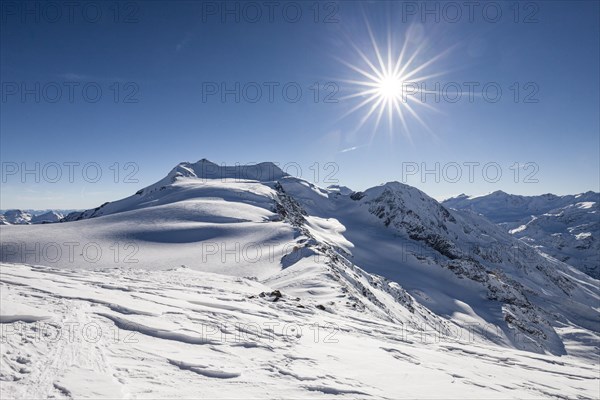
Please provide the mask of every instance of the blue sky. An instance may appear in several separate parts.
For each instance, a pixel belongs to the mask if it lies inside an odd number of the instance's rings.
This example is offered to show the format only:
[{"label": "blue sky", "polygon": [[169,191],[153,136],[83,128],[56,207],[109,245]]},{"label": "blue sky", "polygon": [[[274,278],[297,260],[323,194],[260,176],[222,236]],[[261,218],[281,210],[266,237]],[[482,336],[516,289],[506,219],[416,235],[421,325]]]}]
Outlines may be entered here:
[{"label": "blue sky", "polygon": [[[197,1],[75,2],[71,9],[58,1],[59,9],[49,8],[41,2],[2,2],[0,73],[2,80],[0,110],[2,177],[0,208],[87,208],[126,196],[162,178],[177,162],[206,158],[219,163],[277,162],[295,172],[300,165],[303,178],[324,186],[337,182],[357,190],[394,180],[408,183],[439,199],[462,193],[478,195],[497,190],[520,194],[572,193],[599,189],[599,62],[600,34],[598,1],[545,1],[524,3],[496,2],[491,6],[449,8],[446,2],[282,2],[270,9],[269,2],[201,2]],[[386,59],[388,42],[394,61],[406,42],[402,68],[419,47],[406,72],[425,65],[414,77],[434,75],[422,81],[429,93],[423,105],[409,102],[417,117],[404,108],[405,127],[394,109],[391,126],[385,115],[377,125],[378,108],[364,124],[360,123],[373,103],[349,113],[366,98],[355,95],[362,89],[349,81],[370,81],[357,70],[368,71],[368,60],[378,69],[378,60],[368,29]],[[496,99],[496,87],[503,93]]]}]

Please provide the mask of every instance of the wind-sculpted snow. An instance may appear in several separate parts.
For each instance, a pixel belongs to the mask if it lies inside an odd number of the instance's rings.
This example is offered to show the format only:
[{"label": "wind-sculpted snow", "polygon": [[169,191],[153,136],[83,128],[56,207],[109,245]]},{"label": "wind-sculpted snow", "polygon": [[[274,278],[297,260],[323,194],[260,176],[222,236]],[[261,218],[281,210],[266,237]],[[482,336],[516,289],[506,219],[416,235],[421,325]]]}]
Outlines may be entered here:
[{"label": "wind-sculpted snow", "polygon": [[[534,398],[547,397],[596,398],[600,395],[597,365],[582,358],[541,355],[498,347],[483,339],[456,338],[434,330],[420,331],[378,317],[370,313],[346,308],[322,310],[318,299],[298,298],[283,291],[277,296],[271,296],[272,288],[250,279],[213,274],[182,268],[165,271],[150,271],[141,269],[92,271],[70,271],[22,265],[0,264],[1,325],[0,394],[1,398],[284,398],[391,398],[438,397],[473,398]],[[22,308],[44,310],[43,319],[33,320],[5,304],[21,304]],[[96,297],[107,299],[106,303],[96,302]],[[152,310],[154,315],[135,311]]]},{"label": "wind-sculpted snow", "polygon": [[[598,397],[598,347],[600,315],[598,281],[514,238],[503,229],[474,213],[448,209],[415,188],[393,182],[358,193],[342,187],[325,189],[285,174],[271,162],[249,168],[223,167],[204,160],[177,165],[164,179],[128,197],[67,217],[63,223],[1,227],[1,256],[0,285],[2,292],[2,326],[15,340],[2,347],[2,382],[22,382],[2,387],[3,394],[30,397],[252,397],[402,397],[463,396],[467,388],[473,397]],[[64,331],[69,322],[97,324],[84,331],[87,338],[98,327],[103,333],[98,340],[54,345],[28,338]],[[87,382],[101,382],[85,392]],[[19,351],[21,340],[28,344]]]}]

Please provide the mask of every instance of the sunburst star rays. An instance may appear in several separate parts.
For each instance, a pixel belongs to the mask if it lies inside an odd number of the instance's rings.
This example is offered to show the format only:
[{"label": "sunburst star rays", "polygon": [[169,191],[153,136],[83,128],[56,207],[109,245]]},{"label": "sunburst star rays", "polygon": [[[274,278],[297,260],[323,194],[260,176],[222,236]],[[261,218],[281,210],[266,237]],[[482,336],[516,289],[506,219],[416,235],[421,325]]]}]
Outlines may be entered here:
[{"label": "sunburst star rays", "polygon": [[356,74],[357,78],[339,81],[348,84],[351,93],[339,99],[357,101],[341,118],[364,111],[355,130],[361,129],[369,120],[374,119],[374,126],[372,137],[378,129],[382,121],[386,117],[390,134],[393,138],[395,119],[399,120],[401,125],[401,132],[410,140],[411,136],[407,119],[411,117],[416,121],[429,133],[433,134],[420,114],[423,109],[439,111],[425,101],[428,94],[436,93],[428,89],[421,83],[444,74],[448,71],[431,71],[435,63],[450,52],[451,47],[417,64],[426,42],[422,41],[413,51],[409,53],[410,37],[406,32],[402,45],[398,51],[392,47],[392,33],[388,30],[387,45],[384,49],[378,44],[370,25],[367,20],[366,24],[373,55],[370,59],[364,50],[350,40],[350,44],[359,57],[360,63],[352,63],[339,58],[336,59]]}]

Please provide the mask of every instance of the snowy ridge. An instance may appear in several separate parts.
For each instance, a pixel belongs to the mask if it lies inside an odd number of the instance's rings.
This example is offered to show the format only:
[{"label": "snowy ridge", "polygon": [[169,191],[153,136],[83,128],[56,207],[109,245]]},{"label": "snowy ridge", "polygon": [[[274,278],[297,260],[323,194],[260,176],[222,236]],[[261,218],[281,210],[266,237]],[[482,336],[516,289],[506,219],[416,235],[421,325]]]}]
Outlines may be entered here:
[{"label": "snowy ridge", "polygon": [[[412,288],[412,293],[424,293],[430,298],[448,291],[448,287],[440,288],[433,282],[423,281],[423,265],[430,265],[448,270],[459,279],[473,280],[474,288],[446,276],[439,279],[458,288],[451,297],[457,300],[473,289],[467,303],[474,314],[504,330],[506,344],[533,351],[547,351],[563,355],[565,351],[561,340],[552,326],[552,321],[558,318],[574,321],[586,328],[598,333],[600,327],[596,319],[598,295],[597,282],[561,263],[543,256],[534,249],[519,242],[490,222],[471,213],[462,214],[450,211],[419,190],[396,182],[394,182],[348,196],[334,195],[332,203],[324,209],[337,217],[346,228],[355,224],[364,227],[373,225],[373,216],[378,219],[385,229],[370,228],[379,232],[364,238],[358,229],[350,231],[346,236],[355,246],[353,262],[371,273],[375,272],[396,281],[404,288]],[[317,196],[307,197],[303,185],[293,183],[296,193],[310,208],[316,203]],[[395,252],[403,258],[400,262],[388,259],[380,260],[377,255]],[[428,307],[438,316],[445,307],[436,304]],[[490,307],[498,307],[501,317],[486,314]],[[356,216],[366,212],[372,215],[356,222]],[[565,304],[573,302],[567,313],[563,311]],[[472,299],[482,296],[493,303]],[[385,230],[392,230],[392,238],[385,234]],[[436,275],[439,271],[431,271],[431,279]],[[575,308],[577,316],[570,314]],[[362,256],[364,249],[370,250]],[[339,210],[345,210],[340,216]]]},{"label": "snowy ridge", "polygon": [[267,162],[254,165],[234,166],[221,166],[204,159],[195,163],[183,162],[172,169],[166,177],[156,183],[138,191],[133,196],[114,202],[107,202],[94,209],[71,213],[64,218],[63,222],[85,219],[151,206],[161,201],[164,196],[163,190],[168,190],[172,184],[181,179],[196,179],[200,181],[214,180],[219,181],[233,181],[237,182],[248,181],[269,182],[280,178],[285,175],[275,164]]},{"label": "snowy ridge", "polygon": [[[523,382],[523,370],[505,378],[511,388],[494,387],[501,397],[553,396],[564,387],[573,396],[596,397],[598,379],[587,372],[597,363],[600,318],[598,281],[518,240],[478,214],[449,209],[415,188],[393,182],[358,193],[342,187],[326,189],[287,175],[270,162],[248,167],[223,167],[202,159],[197,163],[180,163],[162,180],[126,198],[69,216],[60,224],[5,226],[1,228],[0,285],[3,306],[0,315],[12,327],[24,328],[3,351],[3,381],[25,381],[25,385],[2,385],[3,394],[72,397],[82,393],[75,381],[99,381],[116,397],[136,396],[152,381],[151,370],[165,371],[165,384],[151,384],[154,398],[165,392],[223,397],[218,387],[229,387],[235,395],[247,380],[248,371],[255,371],[261,384],[248,391],[250,397],[274,397],[270,388],[283,384],[286,396],[298,397],[309,392],[316,396],[403,397],[417,388],[403,390],[376,376],[386,373],[392,361],[431,377],[449,370],[429,357],[472,366],[450,374],[450,383],[463,382],[489,395],[492,387],[478,379],[477,367],[510,359],[514,369],[537,364],[534,357],[559,369],[553,373],[542,367],[530,383]],[[44,363],[45,343],[35,341],[21,351],[17,343],[29,334],[28,325],[39,321],[59,327],[71,318],[82,323],[92,321],[107,331],[134,332],[140,342],[111,346],[107,341],[66,345],[63,350],[75,355],[67,376],[49,375],[43,378],[21,365]],[[262,326],[256,338],[233,343],[207,337],[206,332],[231,333],[236,328],[216,326],[234,321]],[[316,321],[318,326],[336,326],[346,343],[331,347],[309,340],[307,327]],[[305,333],[278,333],[274,342],[265,344],[271,322],[301,325]],[[368,374],[356,373],[365,354],[363,341],[381,367]],[[187,390],[179,385],[191,375],[207,385]],[[428,348],[427,336],[443,337],[445,343]],[[90,361],[99,357],[103,360],[100,377]],[[560,386],[546,385],[554,379],[564,379]],[[36,378],[42,385],[31,387]]]}]

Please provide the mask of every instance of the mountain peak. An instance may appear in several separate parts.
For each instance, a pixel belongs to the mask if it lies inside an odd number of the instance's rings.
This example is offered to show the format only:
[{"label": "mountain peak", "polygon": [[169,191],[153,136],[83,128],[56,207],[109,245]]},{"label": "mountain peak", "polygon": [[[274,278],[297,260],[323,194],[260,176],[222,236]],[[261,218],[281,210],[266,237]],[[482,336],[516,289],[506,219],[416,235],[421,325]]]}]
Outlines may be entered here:
[{"label": "mountain peak", "polygon": [[390,181],[377,186],[379,187],[386,188],[394,190],[398,190],[415,189],[417,189],[413,187],[397,181]]},{"label": "mountain peak", "polygon": [[173,179],[180,177],[207,179],[236,180],[255,180],[263,182],[272,181],[276,180],[288,175],[280,169],[278,165],[272,162],[263,162],[256,164],[243,164],[237,163],[233,165],[219,164],[213,162],[205,158],[203,158],[195,163],[185,162],[180,163],[169,173],[168,178]]},{"label": "mountain peak", "polygon": [[19,209],[6,210],[3,216],[5,222],[12,224],[27,224],[31,222],[32,215]]}]

